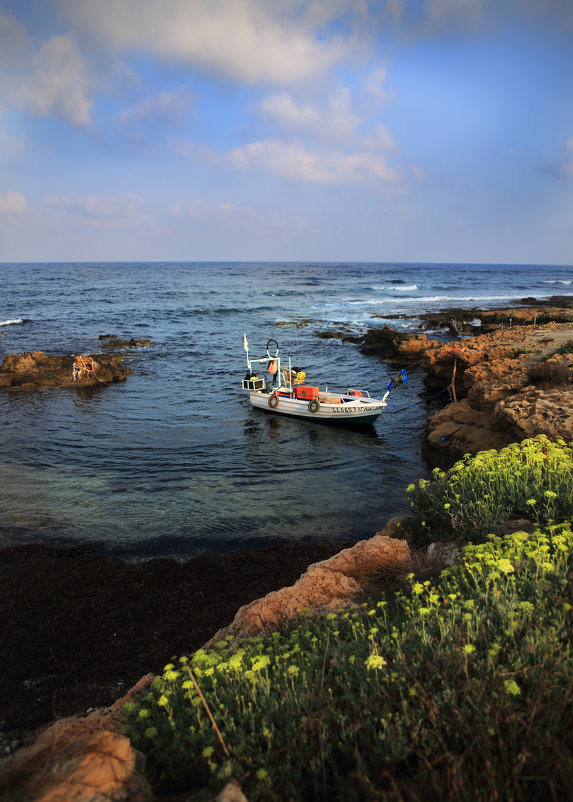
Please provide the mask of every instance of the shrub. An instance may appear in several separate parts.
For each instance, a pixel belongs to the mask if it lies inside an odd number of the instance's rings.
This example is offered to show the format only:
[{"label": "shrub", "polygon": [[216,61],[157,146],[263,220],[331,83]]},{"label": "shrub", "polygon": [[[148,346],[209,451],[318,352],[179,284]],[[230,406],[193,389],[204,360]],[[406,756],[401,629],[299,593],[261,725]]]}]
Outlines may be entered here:
[{"label": "shrub", "polygon": [[543,434],[518,444],[513,444],[499,451],[493,450],[478,453],[475,457],[467,455],[447,472],[434,469],[433,480],[422,480],[408,487],[412,517],[409,526],[409,532],[418,545],[438,540],[449,540],[457,537],[470,542],[481,542],[489,532],[495,531],[502,522],[521,517],[527,517],[537,522],[561,521],[573,517],[573,450],[562,440],[552,442]]},{"label": "shrub", "polygon": [[540,362],[533,365],[528,369],[528,378],[530,382],[536,385],[541,385],[545,387],[552,387],[561,386],[569,382],[569,366],[567,362],[561,361],[553,361],[551,362]]},{"label": "shrub", "polygon": [[[235,648],[225,641],[212,651],[200,651],[169,664],[139,705],[127,704],[130,737],[145,754],[159,793],[188,791],[208,784],[215,793],[233,776],[241,782],[249,800],[463,800],[571,798],[573,772],[571,679],[573,672],[571,637],[573,531],[567,524],[501,538],[493,536],[484,544],[465,547],[462,561],[433,581],[418,582],[411,575],[408,593],[398,592],[386,601],[306,620],[290,633],[243,641]],[[220,741],[191,678],[196,679],[219,729]]]}]

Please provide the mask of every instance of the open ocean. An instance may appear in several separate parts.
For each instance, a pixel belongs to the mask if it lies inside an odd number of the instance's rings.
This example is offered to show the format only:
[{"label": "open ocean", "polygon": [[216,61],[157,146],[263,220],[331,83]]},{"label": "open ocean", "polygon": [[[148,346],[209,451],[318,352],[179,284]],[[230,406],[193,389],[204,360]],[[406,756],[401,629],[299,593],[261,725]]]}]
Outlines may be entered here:
[{"label": "open ocean", "polygon": [[[0,546],[37,542],[88,547],[126,559],[220,553],[284,542],[339,542],[372,536],[392,516],[406,512],[405,487],[428,473],[420,454],[424,420],[443,399],[426,399],[420,368],[411,369],[409,385],[391,394],[388,408],[375,424],[365,429],[340,429],[253,411],[240,384],[246,368],[242,334],[246,332],[252,357],[261,356],[270,337],[307,373],[307,384],[365,386],[375,398],[381,395],[394,371],[379,359],[363,356],[355,346],[312,336],[335,322],[345,322],[357,331],[387,323],[396,328],[416,328],[416,320],[398,321],[372,315],[417,314],[450,306],[500,307],[523,298],[573,294],[573,267],[544,266],[320,263],[47,263],[0,265],[0,355],[35,350],[65,354],[98,352],[102,334],[151,339],[155,346],[129,352],[125,361],[135,372],[125,382],[102,387],[0,392]],[[302,328],[274,325],[279,321],[307,320],[314,322]]]}]

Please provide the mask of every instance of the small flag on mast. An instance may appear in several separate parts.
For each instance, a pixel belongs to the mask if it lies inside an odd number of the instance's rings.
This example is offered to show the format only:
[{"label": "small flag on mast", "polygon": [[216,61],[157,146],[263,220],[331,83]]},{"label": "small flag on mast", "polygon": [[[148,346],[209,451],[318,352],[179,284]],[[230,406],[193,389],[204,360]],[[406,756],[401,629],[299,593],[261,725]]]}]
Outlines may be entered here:
[{"label": "small flag on mast", "polygon": [[248,344],[246,336],[246,334],[244,334],[244,347],[245,351],[248,351]]}]

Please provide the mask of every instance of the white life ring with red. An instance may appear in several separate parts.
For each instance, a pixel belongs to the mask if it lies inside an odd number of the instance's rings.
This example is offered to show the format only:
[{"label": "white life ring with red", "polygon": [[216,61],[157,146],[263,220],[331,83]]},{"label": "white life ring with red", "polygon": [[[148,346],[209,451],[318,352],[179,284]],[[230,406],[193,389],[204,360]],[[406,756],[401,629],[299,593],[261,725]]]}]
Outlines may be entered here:
[{"label": "white life ring with red", "polygon": [[268,402],[268,404],[271,409],[275,409],[278,406],[279,402],[278,394],[274,393],[269,397]]}]

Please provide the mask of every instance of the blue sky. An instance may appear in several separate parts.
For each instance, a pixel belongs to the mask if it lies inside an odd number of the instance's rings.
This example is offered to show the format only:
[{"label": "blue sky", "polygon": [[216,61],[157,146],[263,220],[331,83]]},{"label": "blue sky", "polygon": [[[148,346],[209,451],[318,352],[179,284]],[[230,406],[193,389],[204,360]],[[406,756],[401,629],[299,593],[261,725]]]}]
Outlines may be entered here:
[{"label": "blue sky", "polygon": [[0,261],[209,260],[442,261],[573,264],[573,2],[567,0],[131,0],[0,0]]}]

